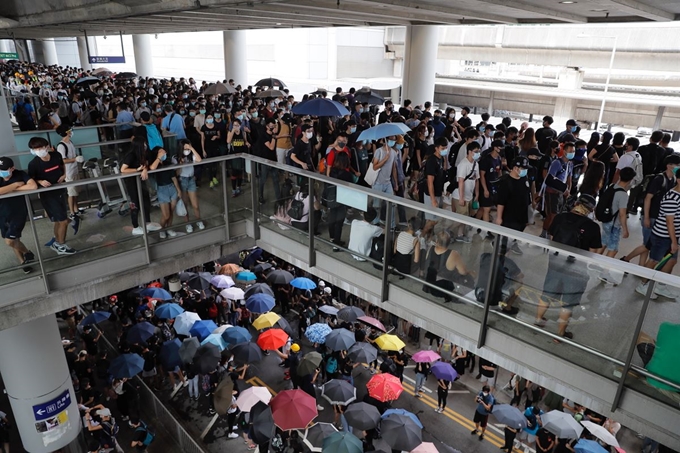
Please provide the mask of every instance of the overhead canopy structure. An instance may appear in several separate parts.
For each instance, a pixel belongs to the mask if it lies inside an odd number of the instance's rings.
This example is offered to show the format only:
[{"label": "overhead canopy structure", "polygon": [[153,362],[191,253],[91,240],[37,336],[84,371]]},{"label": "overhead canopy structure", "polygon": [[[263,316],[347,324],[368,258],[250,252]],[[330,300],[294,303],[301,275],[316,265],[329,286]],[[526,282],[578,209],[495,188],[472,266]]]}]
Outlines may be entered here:
[{"label": "overhead canopy structure", "polygon": [[6,0],[0,3],[0,36],[33,39],[82,35],[83,31],[91,35],[102,35],[122,32],[128,34],[271,28],[351,26],[407,25],[411,24],[566,23],[653,21],[674,21],[680,16],[680,2],[644,0],[580,0],[576,1],[544,0],[426,0],[294,0],[290,1],[254,0],[149,0],[141,3],[136,0],[117,0],[105,2],[98,0],[36,0],[29,2],[22,0]]}]

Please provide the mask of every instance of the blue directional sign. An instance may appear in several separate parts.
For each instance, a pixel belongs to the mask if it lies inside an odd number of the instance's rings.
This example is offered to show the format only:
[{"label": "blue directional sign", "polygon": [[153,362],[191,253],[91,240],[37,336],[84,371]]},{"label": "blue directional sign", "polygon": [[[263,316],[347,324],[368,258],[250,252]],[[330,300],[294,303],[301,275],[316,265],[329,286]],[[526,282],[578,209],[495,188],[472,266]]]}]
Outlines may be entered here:
[{"label": "blue directional sign", "polygon": [[125,57],[123,56],[90,56],[88,61],[92,64],[121,64],[126,62]]},{"label": "blue directional sign", "polygon": [[36,421],[44,420],[55,416],[67,408],[71,402],[71,396],[69,390],[67,389],[55,398],[51,400],[38,405],[34,405],[33,408],[34,416]]}]

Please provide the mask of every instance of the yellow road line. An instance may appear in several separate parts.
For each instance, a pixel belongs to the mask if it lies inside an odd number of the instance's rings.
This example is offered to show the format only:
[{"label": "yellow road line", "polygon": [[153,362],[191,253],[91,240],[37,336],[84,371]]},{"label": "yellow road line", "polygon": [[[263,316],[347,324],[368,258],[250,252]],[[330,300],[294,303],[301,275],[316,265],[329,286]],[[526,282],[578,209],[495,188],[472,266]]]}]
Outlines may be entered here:
[{"label": "yellow road line", "polygon": [[255,376],[245,382],[255,386],[258,386],[267,388],[272,395],[272,396],[276,396],[277,392],[275,391],[265,383],[264,383],[259,377]]}]

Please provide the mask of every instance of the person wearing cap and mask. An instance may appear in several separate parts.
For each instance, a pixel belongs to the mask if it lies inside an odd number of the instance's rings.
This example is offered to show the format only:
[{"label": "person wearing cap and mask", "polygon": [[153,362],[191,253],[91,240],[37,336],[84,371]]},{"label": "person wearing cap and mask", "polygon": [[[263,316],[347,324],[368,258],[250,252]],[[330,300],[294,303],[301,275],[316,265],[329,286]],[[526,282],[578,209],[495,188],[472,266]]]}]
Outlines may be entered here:
[{"label": "person wearing cap and mask", "polygon": [[[495,220],[496,224],[521,232],[524,230],[528,222],[528,207],[531,202],[531,197],[530,184],[527,177],[530,164],[528,158],[521,156],[516,158],[512,164],[511,172],[500,179],[498,192],[497,205],[497,214]],[[509,249],[516,254],[523,254],[518,245],[514,240]],[[502,238],[507,243],[507,237]]]},{"label": "person wearing cap and mask", "polygon": [[[95,406],[86,410],[85,416],[86,426],[89,432],[97,433],[99,438],[100,446],[110,450],[115,449],[117,453],[123,453],[123,450],[117,441],[116,436],[119,431],[119,428],[109,409],[105,408],[101,403]],[[95,411],[95,416],[90,415],[92,411]],[[97,424],[92,423],[96,417]]]},{"label": "person wearing cap and mask", "polygon": [[543,225],[543,230],[540,237],[545,238],[553,220],[557,214],[562,211],[565,199],[571,191],[573,167],[572,161],[575,156],[575,144],[572,142],[565,142],[558,158],[551,163],[542,186],[540,194],[543,198],[543,208],[545,212],[545,219]]},{"label": "person wearing cap and mask", "polygon": [[[24,265],[33,260],[35,255],[21,242],[21,236],[28,214],[24,197],[18,196],[0,200],[0,232],[6,244],[12,249],[20,264]],[[8,157],[0,157],[0,196],[10,193],[37,189],[37,183],[24,171],[15,169],[13,160]],[[33,269],[28,266],[23,266],[24,273],[30,273]]]},{"label": "person wearing cap and mask", "polygon": [[[544,327],[546,323],[544,316],[549,306],[549,301],[558,300],[561,304],[557,335],[572,339],[574,335],[566,330],[574,307],[578,306],[589,281],[588,271],[584,268],[583,263],[575,262],[574,258],[550,253],[549,258],[549,263],[543,286],[543,293],[539,300],[535,323],[538,327]],[[577,248],[597,253],[602,246],[600,226],[589,217],[595,208],[596,204],[595,198],[590,195],[581,195],[572,211],[559,214],[555,217],[548,232],[554,241]]]},{"label": "person wearing cap and mask", "polygon": [[566,127],[564,131],[563,131],[557,136],[557,140],[561,143],[567,141],[568,135],[574,136],[578,129],[577,122],[573,119],[569,119],[566,123]]}]

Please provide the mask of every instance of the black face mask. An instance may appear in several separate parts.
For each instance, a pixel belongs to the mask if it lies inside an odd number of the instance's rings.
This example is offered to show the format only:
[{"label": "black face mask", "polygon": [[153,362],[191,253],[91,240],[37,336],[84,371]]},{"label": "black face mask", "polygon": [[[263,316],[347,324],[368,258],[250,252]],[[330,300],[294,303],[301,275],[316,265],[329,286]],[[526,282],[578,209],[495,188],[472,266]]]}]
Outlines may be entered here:
[{"label": "black face mask", "polygon": [[345,142],[338,142],[338,146],[341,148],[343,148],[348,144]]}]

